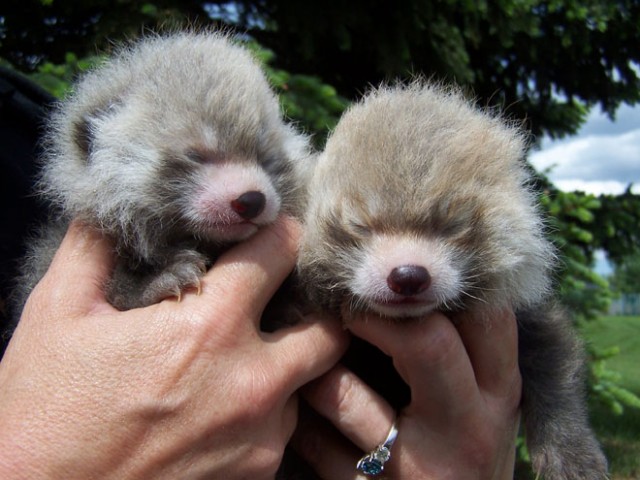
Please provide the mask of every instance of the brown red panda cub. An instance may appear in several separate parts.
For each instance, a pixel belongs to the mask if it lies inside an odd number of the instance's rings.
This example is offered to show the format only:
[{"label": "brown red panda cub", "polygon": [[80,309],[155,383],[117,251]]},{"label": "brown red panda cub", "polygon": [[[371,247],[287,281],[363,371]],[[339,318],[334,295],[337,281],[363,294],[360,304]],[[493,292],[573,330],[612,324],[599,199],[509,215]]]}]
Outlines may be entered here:
[{"label": "brown red panda cub", "polygon": [[17,311],[21,309],[28,293],[46,270],[71,218],[78,218],[103,231],[115,241],[118,261],[113,278],[106,287],[108,300],[120,310],[153,304],[167,297],[179,296],[185,288],[199,287],[199,279],[223,246],[248,238],[261,227],[274,221],[280,211],[295,213],[299,200],[300,176],[311,156],[307,140],[283,121],[279,103],[256,59],[226,34],[211,32],[182,32],[163,35],[149,35],[121,49],[76,84],[73,93],[54,110],[49,122],[39,191],[57,212],[42,228],[25,263],[16,296]]},{"label": "brown red panda cub", "polygon": [[605,480],[608,465],[587,422],[584,392],[584,360],[581,346],[563,312],[555,306],[549,287],[555,251],[545,237],[534,194],[527,185],[530,177],[523,163],[526,144],[521,130],[469,103],[454,89],[417,81],[408,86],[382,87],[371,92],[344,114],[319,158],[308,192],[309,201],[298,267],[299,279],[307,297],[315,307],[348,316],[365,310],[398,320],[388,328],[402,328],[402,322],[438,310],[451,313],[472,309],[489,323],[494,311],[513,306],[519,326],[519,359],[524,383],[522,407],[527,441],[535,469],[547,480]]}]

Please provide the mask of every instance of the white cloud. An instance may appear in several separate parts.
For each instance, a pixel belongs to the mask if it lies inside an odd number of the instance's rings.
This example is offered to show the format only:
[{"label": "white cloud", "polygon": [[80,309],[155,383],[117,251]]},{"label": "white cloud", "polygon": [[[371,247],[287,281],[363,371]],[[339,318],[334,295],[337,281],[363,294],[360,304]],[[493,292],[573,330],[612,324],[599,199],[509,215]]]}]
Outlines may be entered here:
[{"label": "white cloud", "polygon": [[543,140],[541,150],[531,154],[529,159],[534,167],[540,171],[549,170],[548,175],[552,182],[562,190],[568,191],[579,190],[598,195],[604,193],[618,194],[623,192],[630,183],[634,184],[632,191],[640,194],[640,108],[622,106],[616,117],[616,122],[612,122],[602,113],[596,112],[591,114],[588,121],[577,136],[557,141]]},{"label": "white cloud", "polygon": [[[606,181],[588,181],[576,179],[572,179],[568,180],[556,180],[553,182],[560,190],[568,192],[573,191],[580,191],[598,196],[602,194],[611,194],[616,195],[624,193],[624,192],[629,185],[621,182],[612,180]],[[634,193],[640,194],[640,184],[634,184],[631,191]]]}]

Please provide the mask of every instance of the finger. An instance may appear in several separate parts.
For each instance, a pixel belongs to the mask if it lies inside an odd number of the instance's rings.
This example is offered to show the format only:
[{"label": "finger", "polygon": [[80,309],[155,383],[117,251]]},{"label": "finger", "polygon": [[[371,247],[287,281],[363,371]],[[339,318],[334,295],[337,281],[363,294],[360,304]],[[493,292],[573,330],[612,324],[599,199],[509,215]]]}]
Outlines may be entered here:
[{"label": "finger", "polygon": [[326,318],[309,315],[304,321],[292,327],[279,330],[275,333],[263,334],[266,341],[264,345],[268,352],[270,368],[280,372],[287,372],[287,375],[281,375],[282,380],[291,394],[303,385],[322,375],[338,362],[348,347],[349,341],[349,335],[342,327],[341,322],[336,319]]},{"label": "finger", "polygon": [[[461,409],[468,409],[479,394],[472,366],[461,339],[455,327],[449,319],[440,313],[435,313],[426,318],[416,321],[392,321],[374,316],[368,316],[355,318],[349,322],[348,327],[353,333],[376,346],[392,358],[395,368],[411,389],[412,403],[413,407],[423,411],[446,411],[451,415],[458,415]],[[460,397],[467,400],[460,402]]]},{"label": "finger", "polygon": [[295,265],[301,229],[296,221],[288,217],[280,217],[276,223],[261,230],[248,240],[230,250],[220,257],[202,281],[203,293],[203,301],[210,301],[213,296],[219,304],[227,298],[237,300],[238,290],[245,293],[242,304],[252,309],[245,314],[254,317],[260,313],[284,280],[293,269]]},{"label": "finger", "polygon": [[298,454],[313,470],[319,478],[334,480],[347,480],[364,479],[364,476],[359,475],[355,467],[358,459],[362,456],[362,452],[350,443],[325,421],[311,415],[304,415],[301,420],[291,440],[291,445]]},{"label": "finger", "polygon": [[112,271],[115,261],[111,243],[107,238],[98,231],[75,220],[70,226],[57,251],[47,272],[38,288],[47,295],[52,303],[58,307],[71,306],[82,312],[92,308],[97,304],[106,304],[104,286]]},{"label": "finger", "polygon": [[477,383],[481,390],[499,396],[511,395],[519,386],[518,347],[518,341],[517,322],[514,314],[510,309],[494,313],[490,318],[482,319],[475,318],[470,314],[466,314],[460,317],[457,327],[471,361],[474,370]]},{"label": "finger", "polygon": [[365,384],[353,373],[341,365],[337,365],[323,376],[303,388],[301,393],[305,399],[314,410],[327,419],[346,437],[363,451],[370,451],[384,440],[395,418],[395,414],[391,406],[380,396]]},{"label": "finger", "polygon": [[285,403],[282,412],[280,431],[281,436],[279,440],[279,445],[285,445],[289,443],[296,429],[298,423],[299,401],[299,397],[296,393],[285,399]]}]

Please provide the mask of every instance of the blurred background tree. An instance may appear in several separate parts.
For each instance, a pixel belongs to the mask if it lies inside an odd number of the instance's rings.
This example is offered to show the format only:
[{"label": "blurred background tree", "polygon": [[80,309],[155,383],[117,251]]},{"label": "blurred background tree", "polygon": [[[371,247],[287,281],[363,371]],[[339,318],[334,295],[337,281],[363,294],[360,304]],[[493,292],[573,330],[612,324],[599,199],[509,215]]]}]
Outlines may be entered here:
[{"label": "blurred background tree", "polygon": [[640,255],[634,254],[626,257],[620,262],[615,264],[615,269],[611,281],[612,286],[615,292],[623,294],[636,294],[640,293]]},{"label": "blurred background tree", "polygon": [[353,99],[370,85],[415,73],[457,83],[467,88],[484,103],[497,106],[514,118],[526,120],[528,127],[536,137],[544,133],[554,138],[577,132],[591,106],[598,104],[612,116],[621,102],[634,103],[640,101],[639,74],[632,64],[640,65],[640,3],[635,0],[399,0],[353,0],[347,3],[333,0],[245,0],[220,2],[185,0],[136,1],[76,0],[4,0],[0,13],[0,56],[23,71],[34,71],[45,62],[62,64],[70,51],[80,58],[108,50],[111,41],[134,37],[147,28],[214,24],[234,27],[274,52],[273,66],[278,69],[319,78],[347,99]]}]

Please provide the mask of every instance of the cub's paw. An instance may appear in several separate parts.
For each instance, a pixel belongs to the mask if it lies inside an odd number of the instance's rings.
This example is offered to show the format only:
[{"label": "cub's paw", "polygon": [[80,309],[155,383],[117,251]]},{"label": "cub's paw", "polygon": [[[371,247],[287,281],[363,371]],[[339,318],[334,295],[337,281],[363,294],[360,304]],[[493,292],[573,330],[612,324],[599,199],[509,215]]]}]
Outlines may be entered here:
[{"label": "cub's paw", "polygon": [[182,293],[188,289],[197,289],[198,295],[201,291],[201,277],[207,272],[208,260],[206,256],[196,251],[190,250],[186,250],[178,253],[174,256],[171,263],[154,277],[145,288],[141,296],[141,301],[147,305],[155,304],[164,299],[174,297],[180,301],[182,297]]},{"label": "cub's paw", "polygon": [[609,478],[607,472],[607,461],[595,440],[590,435],[586,435],[580,439],[575,439],[569,448],[568,444],[549,446],[531,451],[532,461],[534,469],[544,480],[605,480]]}]

